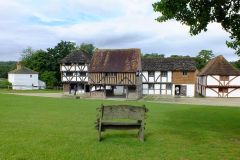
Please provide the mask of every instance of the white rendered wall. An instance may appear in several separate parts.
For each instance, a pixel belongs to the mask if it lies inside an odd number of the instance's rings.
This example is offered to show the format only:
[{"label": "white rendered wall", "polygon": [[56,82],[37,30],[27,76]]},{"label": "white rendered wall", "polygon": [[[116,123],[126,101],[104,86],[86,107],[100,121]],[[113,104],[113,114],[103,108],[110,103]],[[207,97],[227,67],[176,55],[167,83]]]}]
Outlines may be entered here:
[{"label": "white rendered wall", "polygon": [[161,72],[159,71],[155,71],[155,81],[157,82],[161,82],[161,77],[160,76]]},{"label": "white rendered wall", "polygon": [[218,97],[218,93],[217,95],[218,91],[218,88],[210,88],[212,89],[206,88],[206,95],[204,96],[209,97]]},{"label": "white rendered wall", "polygon": [[[230,76],[229,79],[230,80],[229,84],[230,86],[240,86],[240,76],[237,77],[236,76]],[[235,78],[236,77],[236,78]]]},{"label": "white rendered wall", "polygon": [[194,97],[195,95],[195,85],[193,84],[187,84],[187,96],[190,97]]},{"label": "white rendered wall", "polygon": [[[233,88],[228,90],[230,91],[228,92],[232,91],[232,92],[228,94],[228,97],[240,97],[240,88],[239,88],[235,90]],[[233,90],[234,90],[235,91],[233,91]]]},{"label": "white rendered wall", "polygon": [[[219,82],[217,80],[219,80],[219,76],[216,75],[215,76],[207,76],[207,84],[206,85],[219,85]],[[216,80],[216,79],[218,79]]]},{"label": "white rendered wall", "polygon": [[142,82],[148,82],[148,72],[144,71],[142,73],[143,77],[142,75]]},{"label": "white rendered wall", "polygon": [[[13,89],[16,90],[27,90],[38,89],[38,74],[9,74],[9,82],[13,83],[12,84]],[[33,76],[30,76],[31,75]]]},{"label": "white rendered wall", "polygon": [[168,71],[168,82],[172,82],[172,71]]}]

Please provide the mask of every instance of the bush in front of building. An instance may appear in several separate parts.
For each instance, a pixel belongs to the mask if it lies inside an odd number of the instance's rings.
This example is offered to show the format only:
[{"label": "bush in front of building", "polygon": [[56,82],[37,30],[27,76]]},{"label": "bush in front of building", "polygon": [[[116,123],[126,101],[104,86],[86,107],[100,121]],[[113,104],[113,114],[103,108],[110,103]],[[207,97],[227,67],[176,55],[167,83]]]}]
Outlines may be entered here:
[{"label": "bush in front of building", "polygon": [[11,88],[12,84],[10,82],[9,83],[7,79],[1,78],[0,79],[0,88]]}]

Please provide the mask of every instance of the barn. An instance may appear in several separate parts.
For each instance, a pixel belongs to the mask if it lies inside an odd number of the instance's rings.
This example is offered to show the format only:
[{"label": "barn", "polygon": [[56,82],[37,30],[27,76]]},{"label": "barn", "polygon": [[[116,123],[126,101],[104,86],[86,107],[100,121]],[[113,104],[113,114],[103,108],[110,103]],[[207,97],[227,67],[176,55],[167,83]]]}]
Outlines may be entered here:
[{"label": "barn", "polygon": [[93,97],[99,97],[103,98],[115,96],[128,98],[129,99],[137,99],[141,97],[141,80],[140,76],[141,68],[141,53],[140,49],[97,49],[92,57],[89,69],[89,74],[90,94]]},{"label": "barn", "polygon": [[72,52],[63,59],[62,58],[60,66],[61,78],[63,85],[63,91],[71,94],[82,94],[88,92],[89,92],[88,77],[88,69],[91,57],[88,54],[81,50],[77,50]]},{"label": "barn", "polygon": [[240,97],[240,71],[229,63],[222,55],[216,57],[207,63],[207,64],[199,73],[197,77],[197,92],[201,95],[207,97]]},{"label": "barn", "polygon": [[8,75],[8,80],[11,84],[12,82],[12,89],[17,90],[29,90],[42,89],[46,88],[46,86],[44,82],[40,80],[39,80],[38,76],[38,72],[36,72],[24,66],[19,62],[17,64],[17,68],[14,70],[9,72]]},{"label": "barn", "polygon": [[161,95],[186,96],[191,97],[195,96],[196,71],[196,66],[195,62],[193,58],[143,58],[142,61],[142,93],[145,95]]}]

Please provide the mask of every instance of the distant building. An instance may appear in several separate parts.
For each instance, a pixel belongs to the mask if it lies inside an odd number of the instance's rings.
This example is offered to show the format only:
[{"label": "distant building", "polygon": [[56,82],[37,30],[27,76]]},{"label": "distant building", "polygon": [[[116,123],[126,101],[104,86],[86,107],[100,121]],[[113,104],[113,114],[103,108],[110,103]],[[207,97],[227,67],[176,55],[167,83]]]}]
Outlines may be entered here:
[{"label": "distant building", "polygon": [[136,99],[140,98],[142,94],[141,87],[141,80],[140,76],[141,66],[141,53],[140,49],[99,49],[95,51],[95,52],[91,60],[89,72],[90,95],[93,97],[102,97],[102,98],[114,96],[121,96],[130,99]]},{"label": "distant building", "polygon": [[240,97],[240,71],[236,68],[231,65],[223,56],[218,56],[216,57],[210,61],[208,63],[201,71],[198,75],[197,78],[197,92],[201,95],[207,97]]},{"label": "distant building", "polygon": [[63,88],[64,92],[67,92],[71,94],[80,94],[84,93],[89,92],[88,77],[88,69],[90,61],[90,56],[86,53],[84,51],[78,50],[76,51],[74,51],[68,55],[62,60],[61,61],[60,69],[61,75],[61,79],[63,84]]},{"label": "distant building", "polygon": [[167,95],[186,96],[191,97],[195,96],[196,71],[196,64],[193,58],[143,58],[142,61],[142,85],[143,91],[142,89],[144,95],[152,94],[153,95]]},{"label": "distant building", "polygon": [[46,88],[46,84],[38,79],[38,72],[36,72],[26,67],[22,66],[20,62],[17,63],[17,68],[14,70],[9,72],[8,75],[8,80],[11,84],[12,82],[12,89],[17,90],[27,90],[42,89]]}]

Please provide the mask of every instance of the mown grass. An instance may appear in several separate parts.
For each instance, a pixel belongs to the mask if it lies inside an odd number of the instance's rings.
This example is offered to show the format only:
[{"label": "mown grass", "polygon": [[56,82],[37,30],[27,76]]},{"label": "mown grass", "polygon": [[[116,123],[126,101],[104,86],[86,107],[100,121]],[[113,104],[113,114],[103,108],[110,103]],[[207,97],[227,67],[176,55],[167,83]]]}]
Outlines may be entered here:
[{"label": "mown grass", "polygon": [[5,89],[0,89],[0,93],[62,93],[63,91],[62,90],[48,89],[34,90],[19,90]]},{"label": "mown grass", "polygon": [[94,123],[96,119],[96,109],[101,103],[106,104],[129,104],[140,105],[145,102],[125,101],[84,100],[70,99],[60,99],[36,97],[27,97],[21,96],[0,94],[0,159],[6,160],[11,159],[25,160],[32,159],[62,160],[63,159],[94,159],[112,159],[137,160],[142,159],[146,160],[163,159],[171,160],[182,159],[209,159],[213,160],[226,159],[233,160],[240,159],[240,108],[228,107],[223,107],[184,105],[167,104],[145,103],[149,110],[146,127],[145,134],[146,139],[144,143],[139,142],[136,136],[137,131],[108,131],[103,134],[104,138],[102,142],[97,142],[97,133],[94,127]]}]

